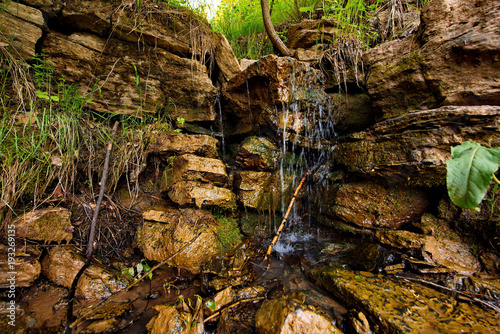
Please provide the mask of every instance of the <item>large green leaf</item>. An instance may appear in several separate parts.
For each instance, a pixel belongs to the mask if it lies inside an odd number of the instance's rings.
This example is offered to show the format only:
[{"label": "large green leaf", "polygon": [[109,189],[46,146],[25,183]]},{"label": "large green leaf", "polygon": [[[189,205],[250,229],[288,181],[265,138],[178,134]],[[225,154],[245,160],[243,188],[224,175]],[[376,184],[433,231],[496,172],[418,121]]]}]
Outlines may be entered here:
[{"label": "large green leaf", "polygon": [[447,187],[449,196],[453,203],[463,208],[476,208],[484,197],[492,181],[493,175],[498,169],[500,161],[500,147],[494,148],[486,148],[475,142],[465,142],[458,146],[452,147],[451,151],[452,159],[446,162],[447,172]]}]

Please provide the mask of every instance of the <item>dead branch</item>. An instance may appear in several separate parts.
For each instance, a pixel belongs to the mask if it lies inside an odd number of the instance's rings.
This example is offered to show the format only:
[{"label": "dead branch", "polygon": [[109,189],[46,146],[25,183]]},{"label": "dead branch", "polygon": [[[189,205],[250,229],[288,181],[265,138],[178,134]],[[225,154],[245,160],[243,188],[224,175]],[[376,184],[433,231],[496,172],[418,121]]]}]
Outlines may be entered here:
[{"label": "dead branch", "polygon": [[204,322],[205,323],[219,315],[221,312],[227,309],[229,309],[239,305],[243,303],[255,301],[264,299],[264,297],[257,297],[248,299],[242,300],[240,300],[218,311],[213,314],[205,319]]},{"label": "dead branch", "polygon": [[303,176],[300,181],[299,185],[298,185],[290,202],[288,208],[284,217],[280,225],[276,234],[268,248],[268,249],[264,258],[264,262],[268,259],[271,253],[273,248],[277,242],[281,233],[290,214],[296,200],[298,194],[304,183],[306,179],[310,174],[311,173],[311,169],[309,169]]},{"label": "dead branch", "polygon": [[116,121],[113,127],[111,136],[107,144],[106,156],[100,184],[100,191],[94,212],[89,238],[86,256],[89,258],[92,256],[93,250],[93,244],[95,236],[95,228],[101,204],[104,196],[105,186],[107,178],[107,174],[109,167],[109,163],[112,147],[112,142],[118,126],[118,121]]}]

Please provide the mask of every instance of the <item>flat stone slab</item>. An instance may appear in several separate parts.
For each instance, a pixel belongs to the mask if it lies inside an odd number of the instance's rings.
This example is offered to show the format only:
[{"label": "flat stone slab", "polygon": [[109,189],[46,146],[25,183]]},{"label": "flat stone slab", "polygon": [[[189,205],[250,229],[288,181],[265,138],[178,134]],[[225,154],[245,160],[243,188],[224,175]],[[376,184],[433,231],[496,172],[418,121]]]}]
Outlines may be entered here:
[{"label": "flat stone slab", "polygon": [[376,277],[368,273],[364,275],[345,269],[329,267],[323,267],[312,270],[311,274],[318,284],[333,294],[350,307],[356,308],[366,314],[371,324],[375,323],[380,327],[378,332],[387,333],[496,333],[500,327],[500,317],[494,311],[483,309],[472,304],[460,302],[449,296],[426,287],[407,282],[402,279],[395,280],[385,277]]}]

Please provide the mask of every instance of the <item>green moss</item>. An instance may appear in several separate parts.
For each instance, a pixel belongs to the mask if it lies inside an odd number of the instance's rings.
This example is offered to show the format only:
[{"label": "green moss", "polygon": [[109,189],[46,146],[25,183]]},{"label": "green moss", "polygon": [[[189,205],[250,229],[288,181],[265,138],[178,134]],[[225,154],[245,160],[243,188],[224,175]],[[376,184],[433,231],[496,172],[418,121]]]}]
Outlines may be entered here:
[{"label": "green moss", "polygon": [[214,217],[219,226],[217,230],[217,235],[220,243],[219,247],[219,251],[225,252],[230,250],[242,241],[242,236],[239,229],[238,224],[234,218],[221,215],[214,215]]}]

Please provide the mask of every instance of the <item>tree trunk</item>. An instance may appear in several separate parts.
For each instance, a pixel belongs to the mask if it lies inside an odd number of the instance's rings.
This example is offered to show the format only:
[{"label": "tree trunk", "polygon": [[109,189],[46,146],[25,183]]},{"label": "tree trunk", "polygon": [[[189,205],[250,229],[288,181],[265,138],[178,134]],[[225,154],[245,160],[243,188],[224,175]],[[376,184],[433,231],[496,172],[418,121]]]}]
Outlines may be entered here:
[{"label": "tree trunk", "polygon": [[277,34],[275,30],[271,20],[269,8],[269,4],[268,0],[261,0],[262,15],[266,31],[274,47],[276,47],[283,56],[292,56],[291,52],[286,46]]}]

